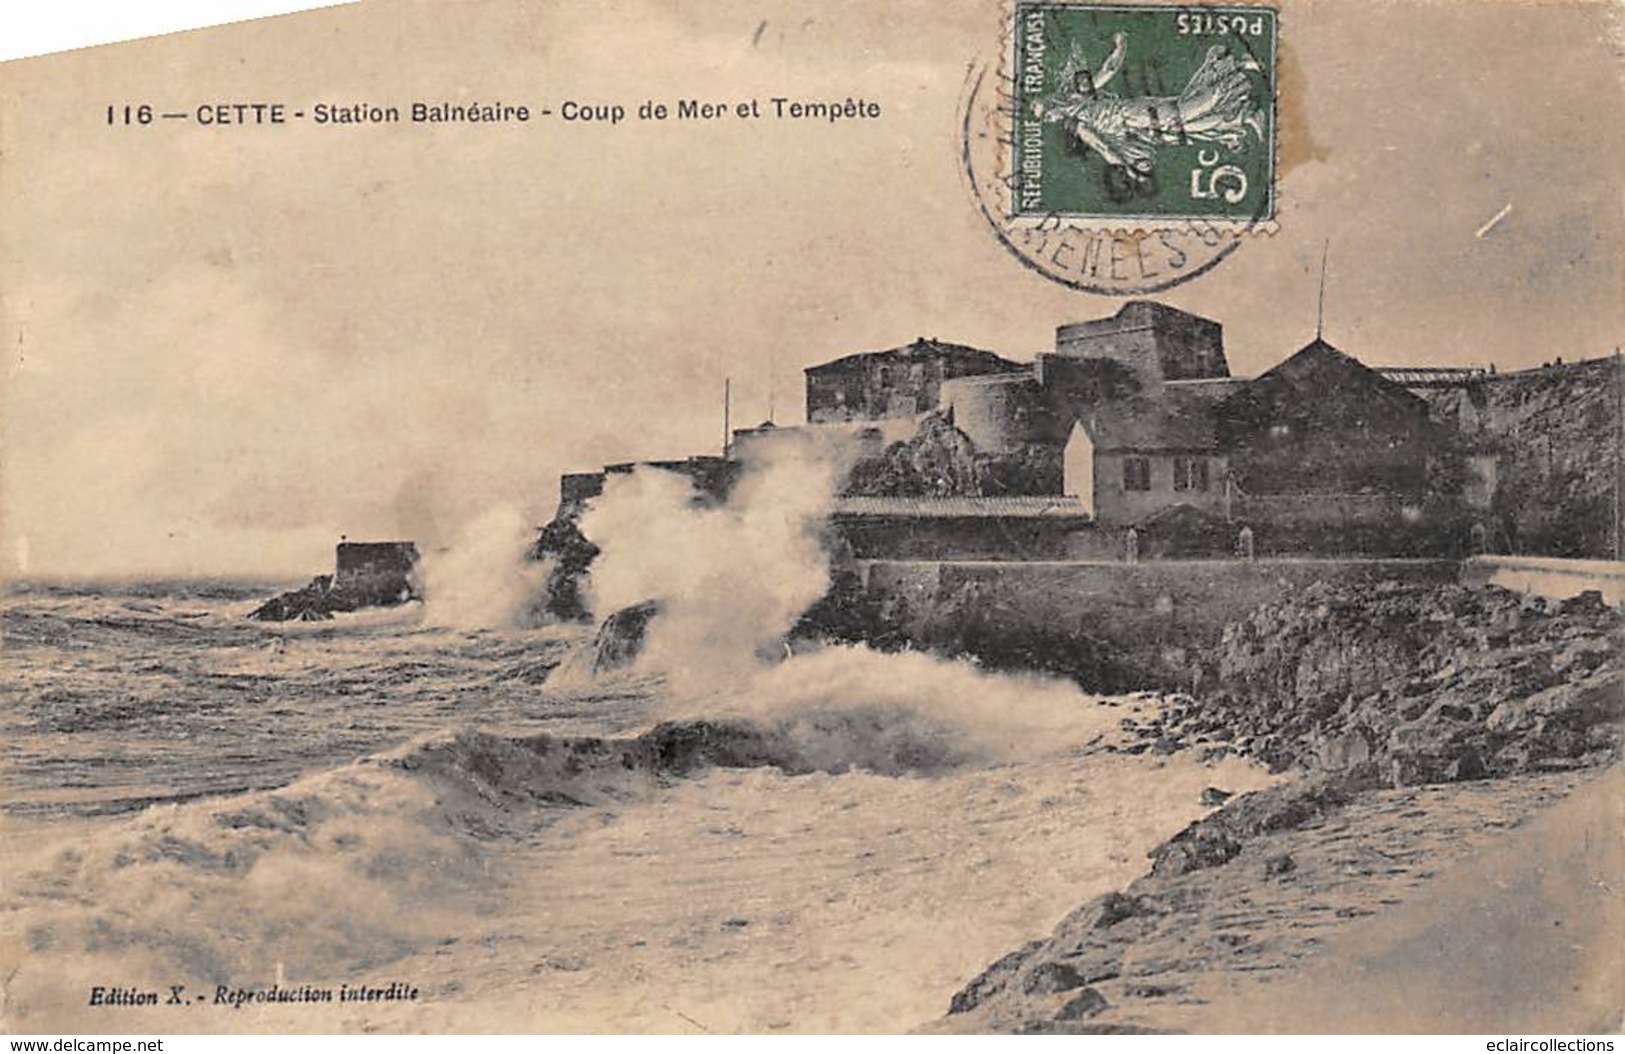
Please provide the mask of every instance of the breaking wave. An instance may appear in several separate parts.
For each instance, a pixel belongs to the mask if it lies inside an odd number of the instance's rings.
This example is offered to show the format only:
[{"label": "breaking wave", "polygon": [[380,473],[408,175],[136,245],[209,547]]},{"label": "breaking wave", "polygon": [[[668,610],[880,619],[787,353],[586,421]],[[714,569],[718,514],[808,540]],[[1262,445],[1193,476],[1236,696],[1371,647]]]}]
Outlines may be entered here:
[{"label": "breaking wave", "polygon": [[[859,770],[894,776],[941,773],[979,760],[984,754],[963,731],[881,700],[876,706],[664,722],[636,736],[502,736],[471,730],[430,736],[272,791],[149,808],[76,842],[14,865],[4,913],[34,956],[54,959],[53,986],[82,977],[87,984],[110,975],[156,985],[177,974],[213,984],[325,979],[386,964],[466,932],[469,919],[500,902],[503,881],[495,867],[505,848],[539,832],[569,807],[626,804],[709,768],[775,767],[789,774]],[[24,985],[12,991],[19,1000],[54,998]]]},{"label": "breaking wave", "polygon": [[[611,484],[582,527],[605,550],[589,585],[600,610],[649,604],[646,649],[618,670],[556,670],[579,630],[500,631],[522,613],[537,583],[512,553],[518,520],[496,513],[470,528],[466,544],[425,567],[429,598],[420,625],[342,623],[296,638],[240,622],[237,610],[182,611],[121,597],[7,609],[47,671],[55,648],[87,642],[164,667],[131,707],[129,668],[121,663],[82,675],[102,694],[22,703],[43,731],[86,733],[119,722],[163,723],[211,748],[223,714],[253,734],[228,764],[218,751],[154,751],[147,776],[172,789],[186,778],[161,767],[173,763],[265,779],[354,756],[416,729],[434,729],[393,749],[299,777],[283,787],[146,808],[26,858],[7,847],[0,944],[30,949],[24,972],[8,984],[7,1001],[39,1020],[68,1019],[90,983],[271,985],[332,982],[469,939],[487,940],[512,881],[532,881],[502,864],[572,809],[632,804],[710,769],[772,768],[790,776],[859,771],[883,777],[931,777],[1073,750],[1117,724],[1112,711],[1067,681],[987,672],[965,661],[836,645],[791,655],[786,639],[798,615],[827,589],[830,570],[818,528],[842,470],[840,451],[785,450],[773,464],[754,468],[726,507],[697,507],[686,482],[641,471]],[[582,724],[546,726],[599,733],[641,726],[641,734],[536,734],[534,721],[574,718]],[[488,720],[510,734],[465,727]],[[304,736],[279,734],[284,719]]]},{"label": "breaking wave", "polygon": [[1075,749],[1116,726],[1118,715],[1072,683],[1044,676],[984,671],[966,660],[951,660],[921,652],[882,653],[862,646],[829,646],[762,667],[741,684],[708,696],[677,697],[664,704],[667,716],[724,715],[756,720],[790,738],[815,767],[836,772],[847,766],[888,774],[930,774],[945,767],[1014,761]]}]

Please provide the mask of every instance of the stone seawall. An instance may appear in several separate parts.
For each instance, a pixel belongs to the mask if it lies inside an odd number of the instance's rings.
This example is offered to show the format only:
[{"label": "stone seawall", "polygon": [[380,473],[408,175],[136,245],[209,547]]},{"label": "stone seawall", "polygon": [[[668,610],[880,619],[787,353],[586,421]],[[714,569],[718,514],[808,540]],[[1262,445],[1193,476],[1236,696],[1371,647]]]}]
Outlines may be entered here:
[{"label": "stone seawall", "polygon": [[1133,564],[1106,562],[1036,562],[1026,563],[870,561],[860,566],[864,599],[877,623],[911,646],[980,657],[996,665],[1039,667],[1070,675],[1096,690],[1198,688],[1226,627],[1264,605],[1283,603],[1318,581],[1356,588],[1381,582],[1446,583],[1457,580],[1458,563],[1447,560],[1278,559],[1158,561]]},{"label": "stone seawall", "polygon": [[1559,600],[1570,598],[1589,590],[1599,591],[1607,604],[1614,605],[1625,603],[1625,561],[1575,560],[1521,556],[1480,556],[1464,561],[1460,578],[1464,584],[1477,586],[1492,585],[1518,592]]}]

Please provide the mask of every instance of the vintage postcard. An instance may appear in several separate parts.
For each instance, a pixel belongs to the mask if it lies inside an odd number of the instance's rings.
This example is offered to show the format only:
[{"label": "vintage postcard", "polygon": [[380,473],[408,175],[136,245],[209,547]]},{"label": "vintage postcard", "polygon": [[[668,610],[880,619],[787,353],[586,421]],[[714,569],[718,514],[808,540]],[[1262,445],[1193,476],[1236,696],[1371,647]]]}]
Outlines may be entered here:
[{"label": "vintage postcard", "polygon": [[33,1036],[327,1033],[1473,1034],[1505,1050],[1604,1051],[1625,1022],[1625,416],[1624,13],[1591,0],[1293,0],[1205,5],[997,0],[900,2],[365,0],[352,4],[0,63],[0,473],[0,1032]]}]

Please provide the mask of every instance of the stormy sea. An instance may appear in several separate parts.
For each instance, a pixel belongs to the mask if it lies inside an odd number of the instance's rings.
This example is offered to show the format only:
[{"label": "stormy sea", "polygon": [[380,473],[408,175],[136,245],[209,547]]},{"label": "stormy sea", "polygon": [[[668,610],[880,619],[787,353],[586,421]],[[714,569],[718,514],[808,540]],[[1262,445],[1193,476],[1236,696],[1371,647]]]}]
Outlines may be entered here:
[{"label": "stormy sea", "polygon": [[20,1031],[898,1032],[941,1017],[954,993],[993,960],[1050,928],[1079,903],[1143,872],[1146,852],[1203,813],[1206,786],[1242,792],[1273,780],[1250,762],[1110,753],[1110,740],[1156,699],[1091,697],[1072,682],[987,670],[923,653],[791,640],[795,620],[830,588],[830,555],[819,529],[842,473],[838,458],[792,451],[746,475],[725,506],[698,504],[687,480],[657,471],[619,477],[582,514],[580,528],[599,550],[582,585],[590,610],[606,614],[657,601],[632,661],[605,665],[593,623],[551,620],[536,613],[548,566],[519,559],[532,533],[511,509],[488,512],[418,565],[425,601],[339,614],[329,621],[260,623],[246,616],[284,583],[11,584],[0,608],[6,667],[0,698],[5,749],[0,961],[19,964],[5,981],[0,1026]]},{"label": "stormy sea", "polygon": [[1252,766],[1086,752],[1144,700],[1090,698],[1068,683],[1000,675],[926,656],[833,647],[758,666],[736,682],[703,689],[636,667],[594,678],[581,672],[589,628],[446,625],[422,604],[342,615],[330,622],[261,624],[244,617],[275,586],[216,582],[13,585],[2,606],[7,674],[0,686],[5,748],[2,937],[23,965],[6,983],[5,1025],[13,1030],[136,1031],[898,1031],[941,1015],[951,994],[995,957],[1048,928],[1082,899],[1137,875],[1149,848],[1201,813],[1200,791],[1214,781],[1240,791],[1269,780]]}]

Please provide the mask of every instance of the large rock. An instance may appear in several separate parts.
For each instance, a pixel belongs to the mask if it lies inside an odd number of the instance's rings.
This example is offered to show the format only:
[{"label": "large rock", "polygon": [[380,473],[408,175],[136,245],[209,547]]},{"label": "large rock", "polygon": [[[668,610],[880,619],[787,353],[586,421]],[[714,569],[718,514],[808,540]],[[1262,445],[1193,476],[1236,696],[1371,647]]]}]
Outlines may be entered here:
[{"label": "large rock", "polygon": [[1555,759],[1578,759],[1596,755],[1599,761],[1618,754],[1625,711],[1625,672],[1606,668],[1572,683],[1558,685],[1526,698],[1504,701],[1491,712],[1485,726],[1503,740],[1510,740],[1494,762],[1498,771],[1512,771],[1541,767]]},{"label": "large rock", "polygon": [[1108,929],[1126,920],[1159,914],[1165,909],[1151,897],[1113,891],[1102,895],[1069,914],[1059,926],[1057,930],[1085,932]]},{"label": "large rock", "polygon": [[1473,708],[1448,699],[1435,700],[1418,718],[1396,726],[1387,737],[1386,752],[1388,782],[1395,787],[1483,778],[1490,774],[1485,758],[1494,751],[1493,739]]},{"label": "large rock", "polygon": [[894,443],[881,454],[860,459],[851,469],[844,490],[849,495],[908,497],[977,496],[980,492],[975,447],[964,433],[955,428],[942,413],[933,413],[922,418],[914,436],[906,441]]},{"label": "large rock", "polygon": [[664,610],[660,602],[650,600],[618,610],[605,619],[598,629],[593,645],[592,673],[596,675],[631,665],[644,650],[649,624]]},{"label": "large rock", "polygon": [[1524,698],[1503,701],[1490,713],[1486,723],[1490,730],[1504,735],[1531,732],[1538,736],[1548,727],[1559,726],[1582,731],[1592,725],[1625,717],[1625,673],[1618,670],[1603,670],[1572,683],[1560,684]]},{"label": "large rock", "polygon": [[1027,973],[1023,981],[1022,990],[1028,994],[1054,994],[1083,987],[1087,983],[1085,978],[1074,965],[1061,961],[1046,961]]},{"label": "large rock", "polygon": [[554,520],[542,528],[525,556],[532,561],[550,561],[551,565],[543,592],[542,606],[544,614],[562,620],[583,620],[590,614],[583,592],[583,579],[601,550],[579,530],[579,520],[584,508],[580,502],[561,506]]},{"label": "large rock", "polygon": [[967,1013],[980,1007],[991,997],[1005,990],[1009,983],[1026,963],[1043,947],[1045,942],[1035,940],[996,961],[951,998],[948,1014]]},{"label": "large rock", "polygon": [[1343,781],[1313,780],[1285,784],[1236,797],[1216,812],[1187,826],[1184,830],[1150,852],[1153,876],[1171,877],[1201,869],[1223,865],[1239,854],[1245,841],[1257,835],[1292,829],[1344,804],[1351,799],[1354,790]]},{"label": "large rock", "polygon": [[331,620],[336,609],[334,602],[333,575],[317,575],[306,586],[280,594],[268,600],[250,613],[248,617],[260,621],[316,621]]},{"label": "large rock", "polygon": [[1095,1016],[1108,1008],[1110,1004],[1099,992],[1092,988],[1085,988],[1067,1002],[1057,1011],[1055,1016],[1057,1021],[1066,1021],[1079,1020]]},{"label": "large rock", "polygon": [[[1397,786],[1466,779],[1546,767],[1555,759],[1605,760],[1617,747],[1625,696],[1620,615],[1591,594],[1555,603],[1495,588],[1388,583],[1357,589],[1325,583],[1309,587],[1293,602],[1261,610],[1227,628],[1213,664],[1216,690],[1200,701],[1170,708],[1163,734],[1174,738],[1220,728],[1228,748],[1263,762],[1274,771],[1300,766],[1363,782],[1377,774]],[[1175,854],[1195,863],[1223,857],[1223,842],[1186,845]]]}]

